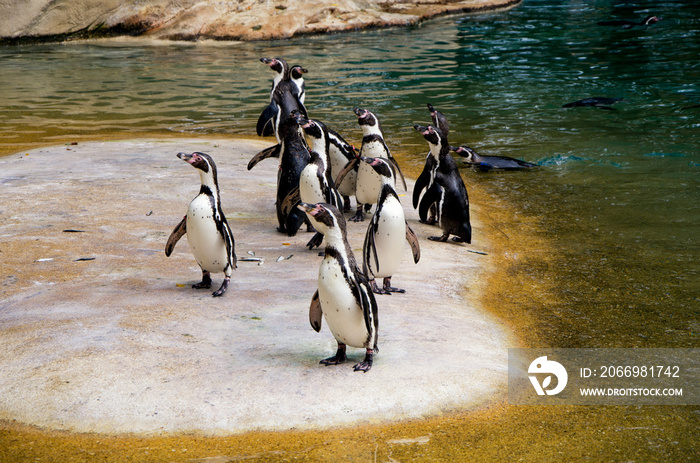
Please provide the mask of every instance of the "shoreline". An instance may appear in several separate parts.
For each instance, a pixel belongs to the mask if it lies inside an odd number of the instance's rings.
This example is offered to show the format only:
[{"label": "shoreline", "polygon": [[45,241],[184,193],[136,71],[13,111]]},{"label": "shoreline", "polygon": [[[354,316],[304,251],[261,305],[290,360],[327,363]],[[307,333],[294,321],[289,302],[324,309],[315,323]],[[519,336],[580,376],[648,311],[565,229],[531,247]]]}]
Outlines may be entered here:
[{"label": "shoreline", "polygon": [[[179,168],[178,170],[179,165],[178,164],[174,164],[174,166],[169,166],[173,168],[173,172],[177,172],[179,176],[179,174],[184,174],[184,176],[187,180],[189,182],[193,181],[192,180],[192,172],[188,171],[192,169],[186,169],[187,165],[183,166],[186,168]],[[84,148],[84,147],[70,145],[65,147],[66,150],[75,150],[79,148]],[[196,139],[192,139],[190,140],[194,143],[204,143],[203,139],[198,138]],[[269,144],[267,141],[259,141],[259,140],[255,142],[257,143],[266,146]],[[191,255],[187,256],[187,255],[186,251],[184,257],[185,261],[190,260],[191,260]],[[174,142],[178,144],[182,144],[185,142],[182,140],[178,139]],[[244,250],[243,249],[239,251],[238,250],[239,257],[246,254],[244,254]],[[157,143],[169,143],[165,140],[161,139],[156,142]],[[392,296],[397,299],[404,296],[406,295],[394,295],[396,296]],[[270,162],[268,165],[269,168],[270,166],[274,168],[274,163]],[[486,271],[483,268],[478,271],[482,274]],[[179,204],[180,208],[185,207],[186,207],[186,203],[184,204]],[[305,242],[306,238],[302,233],[301,238]],[[295,250],[295,253],[300,252],[298,253],[303,253],[303,250]],[[256,166],[256,168],[250,173],[254,173],[259,167],[260,166]],[[187,299],[192,296],[194,295],[190,295],[184,294]],[[234,277],[231,282],[235,282],[236,278],[236,276],[234,273]],[[409,209],[410,209],[410,204],[408,207],[404,203],[405,209]],[[443,246],[447,246],[451,248],[452,248],[452,245],[447,244],[449,245],[442,244]],[[208,298],[204,298],[202,302],[208,302]],[[307,336],[306,331],[301,332],[303,333],[304,337],[306,337]],[[473,292],[473,289],[468,289],[467,287],[467,292]],[[4,158],[0,158],[0,162],[8,158],[2,157]],[[210,143],[218,144],[217,143],[216,139]],[[357,425],[357,423],[353,424],[349,424],[350,427]],[[481,284],[480,287],[480,291],[483,290],[483,286]],[[240,139],[234,139],[234,143],[236,141],[240,141]],[[420,240],[422,242],[426,241],[423,236],[423,239]],[[509,337],[514,336],[511,334],[506,335]],[[384,300],[380,300],[380,304],[385,301]],[[374,368],[373,371],[369,374],[375,373],[375,372]],[[222,143],[228,141],[226,140],[222,140]],[[234,220],[234,224],[237,219],[235,217]],[[267,265],[274,265],[274,263],[271,263]],[[239,272],[240,270],[241,264],[239,264]],[[198,297],[198,299],[202,299],[202,297]],[[378,366],[377,369],[378,369],[382,366]],[[16,154],[20,155],[22,152]],[[408,210],[407,210],[407,216],[409,212]],[[473,297],[473,294],[470,296],[468,297]],[[30,151],[30,156],[32,156],[31,152]],[[479,310],[483,310],[483,308],[481,309],[476,309]],[[287,432],[285,431],[278,431],[281,432]],[[225,297],[229,296],[227,293],[227,296],[223,296]],[[486,402],[490,404],[490,401]],[[114,142],[108,142],[111,143],[116,143]],[[388,297],[393,297],[391,296],[385,296]],[[309,432],[314,432],[310,430]],[[454,413],[452,412],[447,412],[450,413]],[[61,432],[59,431],[54,431],[57,432]],[[357,251],[355,251],[356,253],[357,255]],[[381,311],[381,307],[380,305],[380,309]],[[464,287],[463,290],[461,291],[464,291]],[[166,138],[168,137],[163,137]],[[174,160],[173,163],[175,162]],[[313,334],[315,333],[310,333]],[[381,337],[381,332],[380,335]],[[48,431],[51,432],[53,431]]]}]

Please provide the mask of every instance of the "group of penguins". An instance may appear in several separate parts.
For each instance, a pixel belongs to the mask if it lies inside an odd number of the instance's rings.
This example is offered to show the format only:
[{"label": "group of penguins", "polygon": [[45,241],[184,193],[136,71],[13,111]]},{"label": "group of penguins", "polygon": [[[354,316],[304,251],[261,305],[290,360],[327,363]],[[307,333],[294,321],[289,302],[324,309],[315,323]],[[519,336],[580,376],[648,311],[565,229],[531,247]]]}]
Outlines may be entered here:
[{"label": "group of penguins", "polygon": [[[365,109],[353,109],[364,134],[359,153],[337,133],[318,120],[310,119],[304,105],[305,98],[304,67],[297,65],[291,67],[282,58],[261,58],[275,72],[269,104],[261,114],[256,127],[259,136],[275,136],[278,143],[256,154],[247,165],[248,171],[265,158],[279,158],[276,200],[278,230],[293,237],[304,223],[308,230],[316,232],[306,246],[312,249],[326,243],[319,270],[318,289],[312,297],[309,313],[310,324],[318,333],[324,317],[338,344],[337,354],[320,362],[325,365],[336,365],[346,361],[346,345],[366,349],[365,359],[353,367],[355,371],[369,371],[377,348],[378,319],[375,293],[386,294],[405,291],[391,286],[391,277],[399,267],[405,243],[409,242],[415,263],[421,258],[418,238],[406,221],[395,187],[397,175],[406,190],[406,183],[398,164],[387,148],[377,116]],[[527,163],[507,157],[492,157],[487,163],[467,146],[451,147],[447,140],[449,129],[445,116],[428,104],[433,126],[413,126],[426,140],[430,148],[423,171],[416,181],[412,200],[422,222],[441,226],[442,234],[428,239],[445,242],[452,234],[454,241],[470,243],[472,234],[467,191],[450,151],[454,151],[474,166],[488,165],[504,169],[528,168]],[[224,272],[224,282],[212,296],[224,295],[237,262],[234,238],[221,207],[216,165],[208,153],[189,153],[178,153],[178,157],[199,170],[202,190],[191,202],[186,215],[173,231],[166,243],[165,254],[170,256],[178,240],[186,233],[191,250],[202,271],[202,280],[193,288],[211,288],[211,272]],[[376,206],[366,232],[363,248],[363,264],[360,270],[347,238],[344,212],[350,211],[350,196],[356,196],[357,209],[351,221],[363,221],[365,212]],[[383,286],[376,285],[376,278],[383,278]]]}]

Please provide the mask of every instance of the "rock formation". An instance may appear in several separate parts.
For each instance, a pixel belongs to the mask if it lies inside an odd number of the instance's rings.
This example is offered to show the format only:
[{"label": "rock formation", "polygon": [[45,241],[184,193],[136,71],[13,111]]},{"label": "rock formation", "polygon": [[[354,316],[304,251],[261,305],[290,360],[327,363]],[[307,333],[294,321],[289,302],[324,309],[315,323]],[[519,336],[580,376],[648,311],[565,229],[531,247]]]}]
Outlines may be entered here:
[{"label": "rock formation", "polygon": [[51,41],[95,37],[106,37],[127,35],[170,40],[264,40],[284,38],[305,34],[342,31],[372,27],[382,27],[414,24],[424,19],[444,14],[505,8],[518,4],[520,0],[267,0],[41,0],[0,0],[0,41],[7,43],[30,41]]}]

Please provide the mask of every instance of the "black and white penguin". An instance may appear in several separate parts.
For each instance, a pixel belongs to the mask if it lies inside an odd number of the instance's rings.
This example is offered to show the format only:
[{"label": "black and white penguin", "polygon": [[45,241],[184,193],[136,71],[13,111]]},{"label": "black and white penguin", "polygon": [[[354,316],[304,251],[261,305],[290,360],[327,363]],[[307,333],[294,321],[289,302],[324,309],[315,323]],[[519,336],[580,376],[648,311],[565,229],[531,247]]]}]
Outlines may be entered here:
[{"label": "black and white penguin", "polygon": [[471,148],[467,146],[460,146],[458,147],[451,147],[451,150],[461,156],[465,161],[476,169],[483,172],[487,172],[491,170],[521,170],[530,169],[536,165],[528,162],[505,156],[483,156],[478,154]]},{"label": "black and white penguin", "polygon": [[421,199],[419,206],[419,214],[422,220],[425,220],[429,209],[434,203],[437,209],[438,222],[443,232],[443,236],[427,238],[436,241],[446,241],[450,234],[456,235],[452,241],[471,243],[471,231],[468,194],[454,159],[451,155],[449,145],[439,129],[430,126],[426,127],[415,124],[414,128],[421,133],[429,144],[431,155],[435,158],[437,166],[434,172],[433,182]]},{"label": "black and white penguin", "polygon": [[319,267],[318,280],[318,289],[313,296],[310,306],[309,319],[314,330],[319,333],[324,317],[338,345],[336,354],[319,362],[325,365],[338,365],[346,360],[346,346],[365,348],[365,357],[363,361],[354,365],[354,370],[366,372],[372,367],[374,353],[378,351],[378,310],[377,303],[366,277],[358,268],[353,252],[347,240],[346,224],[341,211],[335,207],[324,203],[314,204],[300,203],[299,208],[309,215],[315,228],[324,235],[326,243],[324,258]]},{"label": "black and white penguin", "polygon": [[305,86],[303,74],[307,70],[296,64],[291,69],[283,58],[261,58],[261,62],[268,65],[276,73],[272,85],[270,103],[259,117],[256,128],[257,135],[263,136],[276,135],[278,142],[281,141],[280,127],[293,110],[301,111],[306,116],[306,110],[304,106]]},{"label": "black and white penguin", "polygon": [[[349,143],[338,133],[332,129],[328,127],[329,147],[329,156],[333,181],[337,180],[341,172],[347,164],[355,160],[357,156],[355,148]],[[343,211],[351,211],[350,197],[355,195],[358,163],[355,163],[353,168],[347,171],[343,177],[341,182],[336,182],[336,188],[343,197],[344,201]]]},{"label": "black and white penguin", "polygon": [[[429,151],[426,156],[425,166],[415,183],[412,198],[414,210],[418,208],[420,195],[432,185],[433,180],[438,161],[433,157]],[[437,110],[429,103],[426,104],[430,113],[433,125],[439,129],[446,139],[449,133],[449,125],[446,117],[441,112]],[[436,212],[436,208],[433,204],[430,209],[429,217],[425,221],[420,220],[428,224],[432,225],[437,223]]]},{"label": "black and white penguin", "polygon": [[[327,127],[321,121],[305,119],[298,111],[295,116],[297,122],[307,135],[310,147],[310,160],[306,167],[302,170],[299,181],[299,195],[302,202],[313,204],[320,203],[328,203],[342,210],[343,206],[343,199],[336,189],[332,176],[328,153],[330,143]],[[306,245],[311,249],[320,246],[324,236],[319,231]]]},{"label": "black and white penguin", "polygon": [[[406,183],[398,164],[391,154],[385,142],[382,130],[379,121],[375,115],[366,109],[355,108],[354,111],[358,118],[358,123],[364,132],[359,157],[381,157],[387,160],[400,176],[405,190]],[[376,203],[384,180],[370,167],[364,163],[359,162],[359,158],[351,162],[344,170],[354,167],[352,163],[359,163],[358,167],[355,193],[357,204],[357,211],[355,216],[349,220],[356,221],[364,220],[363,207],[369,207]]]},{"label": "black and white penguin", "polygon": [[640,22],[638,22],[627,20],[619,20],[621,19],[601,21],[597,22],[598,25],[620,27],[627,29],[637,26],[648,26],[654,24],[662,19],[654,15],[650,15],[646,17]]},{"label": "black and white penguin", "polygon": [[[366,232],[363,248],[363,270],[368,279],[374,292],[380,294],[390,294],[394,292],[404,293],[405,290],[397,288],[391,286],[391,278],[400,266],[406,241],[410,244],[415,264],[420,260],[420,247],[417,236],[406,221],[404,211],[394,187],[393,171],[388,162],[382,158],[372,158],[362,157],[361,161],[370,165],[383,179],[383,184],[377,202],[377,208],[371,219]],[[383,288],[379,288],[376,282],[376,278],[383,278]]]},{"label": "black and white penguin", "polygon": [[186,216],[182,220],[174,229],[167,241],[165,251],[166,256],[170,256],[176,244],[183,235],[187,234],[187,238],[193,254],[202,271],[202,281],[192,286],[197,289],[212,287],[211,272],[223,272],[225,277],[221,287],[213,293],[214,297],[223,295],[228,287],[232,272],[237,266],[237,261],[234,238],[221,207],[216,165],[208,154],[197,152],[191,154],[177,153],[179,158],[189,163],[199,171],[201,182],[201,188],[199,194],[190,202]]},{"label": "black and white penguin", "polygon": [[621,98],[596,97],[589,97],[591,98],[586,98],[562,105],[563,108],[580,107],[594,107],[606,110],[616,110],[611,105],[624,100]]}]

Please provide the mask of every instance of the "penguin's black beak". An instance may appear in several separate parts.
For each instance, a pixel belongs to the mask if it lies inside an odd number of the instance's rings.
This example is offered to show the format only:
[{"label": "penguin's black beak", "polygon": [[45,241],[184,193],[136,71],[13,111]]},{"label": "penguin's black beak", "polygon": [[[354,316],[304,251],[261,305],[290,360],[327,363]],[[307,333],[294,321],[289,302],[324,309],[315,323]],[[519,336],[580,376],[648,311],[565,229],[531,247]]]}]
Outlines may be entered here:
[{"label": "penguin's black beak", "polygon": [[355,107],[353,110],[355,114],[359,117],[362,117],[364,114],[365,110],[361,109],[362,108]]},{"label": "penguin's black beak", "polygon": [[187,162],[189,162],[192,160],[193,156],[194,153],[190,154],[182,152],[177,153],[177,157]]},{"label": "penguin's black beak", "polygon": [[416,124],[415,126],[414,124],[414,129],[422,133],[422,134],[426,134],[429,130],[429,128],[425,126],[421,126]]},{"label": "penguin's black beak", "polygon": [[429,110],[431,114],[435,112],[435,110],[433,106],[429,103],[427,103],[427,107]]},{"label": "penguin's black beak", "polygon": [[305,118],[301,112],[297,110],[293,110],[291,114],[291,115],[302,128],[307,128],[307,125],[311,123],[310,122],[309,120]]},{"label": "penguin's black beak", "polygon": [[311,215],[315,215],[312,212],[316,209],[316,205],[314,204],[307,203],[303,202],[300,202],[297,206],[298,209]]}]

